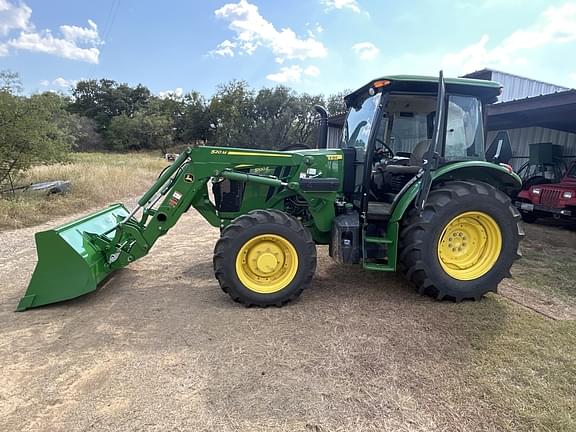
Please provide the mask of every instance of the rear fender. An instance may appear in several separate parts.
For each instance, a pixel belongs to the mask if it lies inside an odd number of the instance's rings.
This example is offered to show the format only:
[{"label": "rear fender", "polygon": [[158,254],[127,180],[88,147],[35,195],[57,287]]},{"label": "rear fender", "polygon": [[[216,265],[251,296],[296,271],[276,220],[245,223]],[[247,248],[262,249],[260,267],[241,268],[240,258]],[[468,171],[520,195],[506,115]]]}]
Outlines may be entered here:
[{"label": "rear fender", "polygon": [[[433,172],[433,178],[432,185],[445,181],[456,180],[473,180],[485,182],[503,191],[509,195],[514,192],[520,190],[522,183],[520,177],[503,166],[488,162],[480,161],[466,161],[445,165]],[[405,191],[401,194],[394,207],[390,223],[396,223],[403,219],[405,213],[416,197],[419,190],[421,181],[418,179],[410,184]]]}]

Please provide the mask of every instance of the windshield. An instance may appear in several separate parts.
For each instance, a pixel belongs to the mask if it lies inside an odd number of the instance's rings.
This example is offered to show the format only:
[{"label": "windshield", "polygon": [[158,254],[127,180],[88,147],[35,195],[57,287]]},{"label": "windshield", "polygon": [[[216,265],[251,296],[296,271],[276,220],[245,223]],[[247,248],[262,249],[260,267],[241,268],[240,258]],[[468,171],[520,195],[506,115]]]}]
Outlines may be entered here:
[{"label": "windshield", "polygon": [[368,98],[363,102],[362,106],[358,109],[352,107],[349,112],[343,129],[342,140],[342,148],[361,148],[366,150],[370,133],[374,119],[374,114],[379,103],[381,95],[380,93]]}]

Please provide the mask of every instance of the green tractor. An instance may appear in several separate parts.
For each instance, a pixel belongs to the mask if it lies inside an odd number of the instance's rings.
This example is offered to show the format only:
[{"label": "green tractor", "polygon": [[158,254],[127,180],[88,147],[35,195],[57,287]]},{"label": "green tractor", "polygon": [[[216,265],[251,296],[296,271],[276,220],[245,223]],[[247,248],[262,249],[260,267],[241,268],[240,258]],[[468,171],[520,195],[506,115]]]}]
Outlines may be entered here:
[{"label": "green tractor", "polygon": [[318,149],[273,151],[238,148],[200,147],[186,150],[161,175],[132,211],[118,204],[61,227],[36,234],[38,262],[27,291],[16,309],[21,310],[73,298],[94,290],[111,273],[148,254],[160,236],[165,235],[192,206],[213,226],[220,228],[221,236],[215,247],[213,266],[219,285],[234,300],[248,306],[281,306],[297,298],[311,282],[316,268],[316,245],[328,245],[330,256],[341,265],[361,265],[366,270],[390,272],[400,270],[419,292],[440,299],[480,299],[486,292],[495,291],[501,280],[509,275],[523,234],[519,214],[507,196],[521,188],[521,181],[500,154],[510,154],[510,149],[498,149],[485,153],[484,105],[494,102],[501,91],[499,83],[467,79],[445,79],[441,77],[390,76],[374,80],[345,97],[348,110],[339,148],[326,148],[326,112],[322,114]]}]

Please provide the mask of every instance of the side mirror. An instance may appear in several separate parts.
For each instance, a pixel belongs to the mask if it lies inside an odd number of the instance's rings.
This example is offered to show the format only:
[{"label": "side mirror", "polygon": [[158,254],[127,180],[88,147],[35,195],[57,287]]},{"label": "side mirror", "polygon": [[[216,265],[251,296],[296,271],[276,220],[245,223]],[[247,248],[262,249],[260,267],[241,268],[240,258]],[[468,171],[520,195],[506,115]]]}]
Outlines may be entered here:
[{"label": "side mirror", "polygon": [[503,163],[508,164],[513,155],[510,139],[507,131],[500,131],[493,140],[491,144],[487,150],[485,154],[485,159],[490,162],[499,163]]}]

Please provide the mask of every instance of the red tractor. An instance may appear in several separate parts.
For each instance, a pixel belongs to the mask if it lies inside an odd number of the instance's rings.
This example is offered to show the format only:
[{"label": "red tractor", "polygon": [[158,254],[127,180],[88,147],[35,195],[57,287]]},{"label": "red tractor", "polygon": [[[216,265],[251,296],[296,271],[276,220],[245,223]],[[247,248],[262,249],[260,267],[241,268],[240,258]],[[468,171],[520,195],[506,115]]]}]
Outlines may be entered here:
[{"label": "red tractor", "polygon": [[569,167],[559,183],[547,184],[540,184],[532,185],[528,188],[519,192],[515,203],[521,213],[523,220],[529,223],[535,222],[539,218],[552,216],[556,218],[565,218],[576,220],[576,160]]}]

